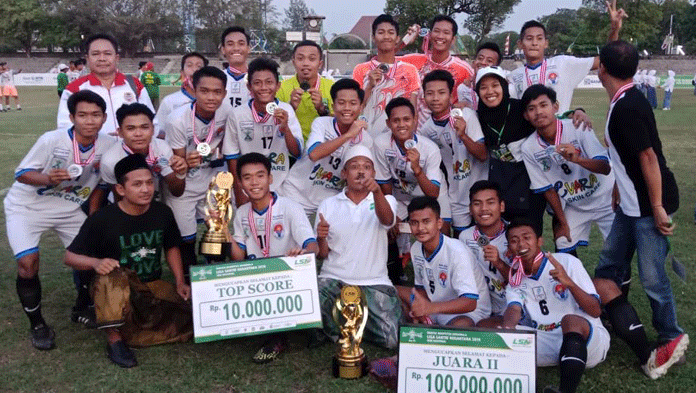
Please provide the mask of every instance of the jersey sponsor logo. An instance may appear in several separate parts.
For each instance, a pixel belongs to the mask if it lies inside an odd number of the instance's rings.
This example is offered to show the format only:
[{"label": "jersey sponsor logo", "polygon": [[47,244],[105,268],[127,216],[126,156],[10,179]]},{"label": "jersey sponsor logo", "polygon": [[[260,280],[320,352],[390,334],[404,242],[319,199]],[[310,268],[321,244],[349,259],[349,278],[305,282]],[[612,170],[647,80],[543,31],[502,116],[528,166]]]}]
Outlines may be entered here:
[{"label": "jersey sponsor logo", "polygon": [[535,300],[538,301],[546,299],[546,296],[544,288],[540,286],[536,286],[538,287],[533,287],[533,295]]},{"label": "jersey sponsor logo", "polygon": [[541,331],[552,331],[557,329],[561,327],[561,322],[556,322],[549,324],[537,324],[536,321],[533,321],[533,327]]},{"label": "jersey sponsor logo", "polygon": [[446,272],[444,271],[440,271],[439,276],[439,281],[442,287],[445,288],[447,284],[447,280],[448,276]]},{"label": "jersey sponsor logo", "polygon": [[[346,182],[338,176],[334,174],[331,170],[326,170],[322,165],[318,163],[313,168],[309,176],[313,186],[325,186],[323,187],[339,190],[343,188]],[[338,161],[340,162],[340,158]]]},{"label": "jersey sponsor logo", "polygon": [[385,149],[384,153],[386,158],[389,160],[392,160],[396,158],[397,156],[397,154],[395,150],[391,149]]},{"label": "jersey sponsor logo", "polygon": [[49,165],[50,170],[51,169],[65,169],[67,166],[67,158],[61,157],[53,157]]},{"label": "jersey sponsor logo", "polygon": [[568,297],[568,291],[566,287],[559,283],[559,284],[555,285],[554,290],[554,296],[559,300],[566,300]]},{"label": "jersey sponsor logo", "polygon": [[469,160],[465,159],[464,161],[457,161],[453,163],[453,180],[465,180],[470,175],[471,169],[471,165]]},{"label": "jersey sponsor logo", "polygon": [[231,89],[230,93],[234,94],[236,93],[240,93],[241,89],[241,82],[234,82],[232,83],[231,84]]},{"label": "jersey sponsor logo", "polygon": [[281,239],[284,235],[284,229],[282,224],[278,223],[273,227],[273,231],[274,235],[277,239]]},{"label": "jersey sponsor logo", "polygon": [[242,132],[243,137],[244,141],[245,141],[249,142],[253,140],[253,135],[254,131],[253,122],[249,121],[243,121],[239,123],[241,132]]},{"label": "jersey sponsor logo", "polygon": [[92,191],[91,187],[85,187],[78,185],[70,185],[59,189],[52,185],[37,189],[37,194],[41,196],[51,196],[60,198],[64,200],[76,203],[81,204],[88,198]]},{"label": "jersey sponsor logo", "polygon": [[552,83],[550,84],[554,85],[556,84],[558,79],[558,75],[554,72],[553,72],[548,75],[548,80]]},{"label": "jersey sponsor logo", "polygon": [[273,136],[273,132],[274,126],[272,125],[263,125],[262,128],[262,132],[265,137],[271,137]]},{"label": "jersey sponsor logo", "polygon": [[286,157],[284,153],[276,154],[278,153],[272,152],[271,152],[268,157],[272,164],[272,170],[277,171],[285,171]]},{"label": "jersey sponsor logo", "polygon": [[591,173],[587,178],[581,178],[574,181],[568,182],[559,181],[554,184],[554,188],[558,193],[560,198],[564,198],[567,203],[572,203],[592,196],[599,188],[601,184],[599,180],[595,174]]},{"label": "jersey sponsor logo", "polygon": [[133,92],[124,92],[123,97],[125,102],[131,104],[129,103],[134,103],[136,100],[135,96]]}]

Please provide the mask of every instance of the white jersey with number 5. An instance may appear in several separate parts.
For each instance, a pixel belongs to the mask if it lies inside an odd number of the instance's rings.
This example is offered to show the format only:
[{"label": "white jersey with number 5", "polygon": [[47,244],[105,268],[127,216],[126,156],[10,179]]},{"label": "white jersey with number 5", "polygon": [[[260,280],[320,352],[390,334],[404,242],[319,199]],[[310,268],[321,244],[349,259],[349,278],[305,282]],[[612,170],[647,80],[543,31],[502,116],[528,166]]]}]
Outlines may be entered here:
[{"label": "white jersey with number 5", "polygon": [[[253,112],[253,99],[245,104],[233,109],[228,120],[225,132],[226,136],[223,142],[222,152],[226,160],[239,158],[243,154],[254,152],[261,153],[270,159],[272,166],[271,173],[274,179],[270,188],[274,191],[279,190],[288,174],[290,167],[290,155],[284,135],[282,134],[274,116],[270,116],[264,121],[256,122]],[[278,107],[288,112],[288,125],[291,133],[296,140],[301,152],[303,149],[303,138],[301,128],[291,104],[275,100]],[[263,119],[264,115],[257,115]]]},{"label": "white jersey with number 5", "polygon": [[365,129],[354,139],[337,148],[333,153],[316,161],[310,160],[309,153],[320,144],[336,139],[340,136],[334,117],[319,117],[314,120],[311,127],[311,132],[306,143],[307,151],[292,167],[279,193],[301,204],[307,213],[313,213],[324,199],[337,194],[344,188],[345,182],[341,175],[343,164],[343,158],[350,147],[359,144],[372,149],[373,141],[369,133]]},{"label": "white jersey with number 5", "polygon": [[250,202],[244,204],[237,210],[233,221],[234,231],[233,239],[246,251],[247,259],[264,258],[262,247],[269,247],[269,256],[285,256],[290,249],[299,247],[304,248],[312,242],[316,242],[313,229],[309,222],[300,205],[293,201],[273,193],[270,210],[272,215],[270,229],[266,230],[266,223],[269,207],[260,212],[253,210],[252,215],[255,224],[253,229],[249,222],[249,212],[252,207]]},{"label": "white jersey with number 5", "polygon": [[[112,136],[100,134],[94,144],[80,149],[79,156],[81,161],[88,161],[93,154],[92,162],[83,167],[82,174],[75,179],[63,181],[57,185],[43,186],[35,186],[14,181],[4,201],[5,205],[11,205],[38,214],[44,211],[49,210],[56,215],[68,213],[77,211],[101,182],[100,166],[102,157],[105,153],[116,141]],[[63,129],[46,132],[40,137],[15,170],[15,179],[30,171],[38,171],[46,175],[53,169],[66,169],[71,165],[75,164],[73,149],[73,127],[67,130]]]}]

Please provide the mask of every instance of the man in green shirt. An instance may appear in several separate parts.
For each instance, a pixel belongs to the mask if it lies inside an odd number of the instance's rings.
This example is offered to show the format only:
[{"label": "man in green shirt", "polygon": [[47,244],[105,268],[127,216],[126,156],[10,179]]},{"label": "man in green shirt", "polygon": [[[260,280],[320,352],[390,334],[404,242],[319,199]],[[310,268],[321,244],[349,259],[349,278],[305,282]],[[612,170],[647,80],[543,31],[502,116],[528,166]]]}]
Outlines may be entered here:
[{"label": "man in green shirt", "polygon": [[140,77],[142,83],[146,89],[154,107],[157,108],[159,105],[159,86],[161,83],[160,76],[154,72],[154,64],[151,62],[147,62],[144,68],[144,71]]},{"label": "man in green shirt", "polygon": [[59,98],[60,98],[64,90],[69,83],[69,79],[66,72],[70,69],[67,65],[61,63],[58,67],[59,73],[57,76],[57,91]]},{"label": "man in green shirt", "polygon": [[283,81],[276,95],[279,100],[290,103],[294,110],[301,126],[304,140],[306,141],[310,133],[313,120],[320,116],[330,116],[333,105],[330,92],[334,80],[323,78],[318,74],[323,64],[321,47],[314,41],[306,40],[297,44],[293,49],[292,61],[296,71],[296,75]]}]

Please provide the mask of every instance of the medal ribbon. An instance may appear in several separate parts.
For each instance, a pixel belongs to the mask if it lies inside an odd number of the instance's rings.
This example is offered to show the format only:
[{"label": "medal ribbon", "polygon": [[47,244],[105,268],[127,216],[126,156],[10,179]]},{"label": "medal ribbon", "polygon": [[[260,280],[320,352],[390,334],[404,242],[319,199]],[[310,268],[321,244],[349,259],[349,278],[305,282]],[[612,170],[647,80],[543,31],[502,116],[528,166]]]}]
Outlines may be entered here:
[{"label": "medal ribbon", "polygon": [[[505,232],[505,226],[501,219],[500,228],[498,231],[493,237],[489,237],[490,242],[491,241],[495,239],[501,235]],[[475,227],[474,230],[473,234],[474,240],[479,241],[477,240],[481,237],[481,233],[478,228],[479,227]]]},{"label": "medal ribbon", "polygon": [[[448,120],[450,125],[454,130],[454,121],[450,114],[450,112],[447,112],[446,114],[441,117],[437,118],[433,116],[433,120],[437,122],[441,122],[447,120]],[[450,110],[451,112],[451,107]]]},{"label": "medal ribbon", "polygon": [[261,242],[258,236],[256,225],[253,215],[255,211],[251,205],[249,210],[248,218],[250,229],[253,235],[254,240],[259,247],[262,251],[264,257],[269,257],[270,251],[270,243],[272,214],[273,198],[272,194],[271,197],[268,208],[266,213],[265,222],[265,243],[262,248]]},{"label": "medal ribbon", "polygon": [[[146,159],[146,161],[150,167],[154,165],[156,161],[156,157],[155,157],[153,152],[152,145],[151,144],[148,148],[148,153]],[[127,152],[130,155],[134,154],[134,153],[126,144],[122,142],[122,146],[123,150]]]},{"label": "medal ribbon", "polygon": [[[352,138],[351,143],[355,144],[359,144],[362,140],[362,130],[356,137]],[[336,119],[334,118],[333,122],[334,128],[338,137],[342,135],[338,127]]]},{"label": "medal ribbon", "polygon": [[[192,111],[191,111],[193,138],[196,146],[202,142],[199,139],[196,134],[195,123],[195,113],[196,105],[195,101],[192,105]],[[209,122],[209,125],[206,137],[205,142],[209,144],[213,136],[213,132],[215,128],[215,118],[213,115],[213,119]]]},{"label": "medal ribbon", "polygon": [[[391,66],[387,65],[389,68],[388,72],[384,74],[385,79],[393,79],[396,72],[397,65],[397,61]],[[377,68],[382,63],[377,62],[374,57],[370,63],[370,69],[373,70]]]},{"label": "medal ribbon", "polygon": [[74,163],[83,167],[87,166],[94,160],[97,148],[97,141],[95,140],[92,148],[92,152],[88,158],[84,161],[81,160],[80,155],[80,151],[77,140],[75,135],[73,133],[72,143],[73,141],[73,149]]},{"label": "medal ribbon", "polygon": [[631,82],[621,87],[615,94],[611,101],[611,104],[613,104],[617,101],[621,95],[631,88],[634,87],[634,83]]},{"label": "medal ribbon", "polygon": [[[545,85],[547,63],[546,59],[544,59],[540,67],[539,81],[538,84]],[[528,71],[529,67],[525,64],[525,74],[527,82],[527,87],[532,86],[533,84],[529,75]]]},{"label": "medal ribbon", "polygon": [[[563,126],[561,121],[557,119],[556,122],[556,133],[555,137],[554,146],[558,146],[561,142],[563,129]],[[551,146],[549,144],[540,137],[539,133],[537,133],[536,137],[538,142],[540,146],[545,147]]]},{"label": "medal ribbon", "polygon": [[[509,273],[508,282],[512,287],[516,287],[520,285],[523,277],[531,277],[531,271],[528,275],[524,270],[521,256],[514,256]],[[543,258],[544,254],[540,251],[534,259],[533,265],[535,264]]]},{"label": "medal ribbon", "polygon": [[228,65],[228,71],[230,74],[237,75],[242,75],[246,74],[242,71],[230,65],[229,67]]},{"label": "medal ribbon", "polygon": [[254,104],[253,98],[250,102],[251,110],[254,120],[257,123],[265,123],[271,118],[272,114],[268,113],[266,113],[263,117],[258,113],[253,104]]}]

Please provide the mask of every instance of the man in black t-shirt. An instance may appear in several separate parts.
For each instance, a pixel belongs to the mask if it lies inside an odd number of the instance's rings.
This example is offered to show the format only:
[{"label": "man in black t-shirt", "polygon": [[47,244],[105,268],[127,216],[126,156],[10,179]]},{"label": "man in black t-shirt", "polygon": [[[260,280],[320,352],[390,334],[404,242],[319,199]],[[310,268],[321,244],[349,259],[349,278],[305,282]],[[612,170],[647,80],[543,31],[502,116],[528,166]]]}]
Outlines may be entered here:
[{"label": "man in black t-shirt", "polygon": [[[119,160],[114,169],[117,182],[114,189],[121,198],[117,203],[107,206],[87,219],[66,252],[65,263],[77,270],[95,270],[97,274],[91,290],[94,300],[98,326],[106,330],[108,357],[121,367],[132,367],[138,364],[128,346],[143,346],[187,340],[192,336],[191,306],[187,301],[190,295],[190,287],[185,283],[179,247],[181,237],[172,212],[166,205],[152,200],[154,193],[153,177],[144,156],[136,153]],[[175,278],[175,287],[161,279],[162,272],[161,259],[162,250]]]},{"label": "man in black t-shirt", "polygon": [[652,109],[643,94],[633,87],[632,78],[638,65],[638,54],[636,48],[623,41],[616,41],[606,45],[600,52],[599,78],[611,98],[605,134],[605,139],[609,147],[612,169],[615,173],[618,195],[613,201],[616,214],[595,272],[596,279],[608,279],[621,286],[624,275],[630,268],[630,260],[625,257],[637,251],[641,283],[649,299],[653,313],[652,320],[660,339],[671,344],[665,348],[666,353],[657,356],[657,375],[675,362],[688,344],[688,337],[678,325],[673,294],[665,268],[665,261],[669,248],[668,236],[672,235],[674,230],[671,215],[676,212],[679,202],[677,185],[674,176],[666,164]]}]

